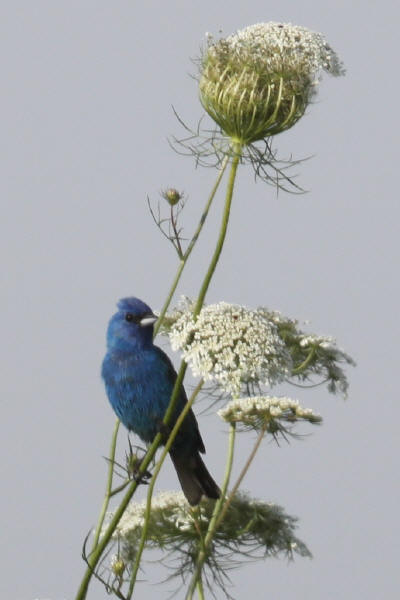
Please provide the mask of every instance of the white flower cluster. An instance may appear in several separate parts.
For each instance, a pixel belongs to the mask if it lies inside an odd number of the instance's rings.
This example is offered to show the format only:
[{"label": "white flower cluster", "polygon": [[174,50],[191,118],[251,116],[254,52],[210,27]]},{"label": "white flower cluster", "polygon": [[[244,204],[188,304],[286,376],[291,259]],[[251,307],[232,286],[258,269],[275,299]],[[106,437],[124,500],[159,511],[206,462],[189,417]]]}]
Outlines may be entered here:
[{"label": "white flower cluster", "polygon": [[111,558],[110,564],[110,568],[114,575],[120,578],[122,577],[126,567],[126,565],[123,559],[118,555],[113,555]]},{"label": "white flower cluster", "polygon": [[204,307],[195,321],[191,310],[186,310],[172,326],[169,334],[172,348],[181,350],[184,358],[191,368],[195,376],[200,376],[207,380],[215,380],[225,392],[239,396],[242,384],[251,383],[270,386],[283,380],[290,375],[292,368],[291,357],[277,331],[276,325],[268,318],[263,310],[250,310],[242,306],[222,302]]},{"label": "white flower cluster", "polygon": [[273,72],[284,64],[285,67],[290,66],[295,70],[299,66],[308,70],[310,76],[318,74],[321,69],[335,76],[343,75],[345,71],[343,65],[334,51],[328,44],[321,34],[300,26],[293,25],[288,23],[284,24],[273,22],[255,24],[238,31],[225,39],[232,52],[240,55],[247,54],[251,55],[254,61],[258,60],[263,62],[266,70]]},{"label": "white flower cluster", "polygon": [[[191,508],[184,495],[183,492],[171,492],[163,492],[153,497],[151,507],[152,515],[162,514],[163,521],[168,521],[181,531],[187,531],[193,528],[193,518]],[[114,536],[121,538],[129,537],[142,529],[145,519],[147,500],[138,503],[134,502],[130,503],[126,510],[117,527]]]},{"label": "white flower cluster", "polygon": [[246,427],[259,428],[275,419],[281,419],[287,421],[294,422],[298,420],[305,420],[314,423],[320,422],[322,420],[320,416],[315,414],[312,409],[302,407],[298,401],[285,397],[256,396],[256,397],[241,398],[230,401],[224,408],[218,411],[218,415],[224,420],[230,423],[241,423]]},{"label": "white flower cluster", "polygon": [[302,348],[312,347],[312,346],[320,348],[335,355],[338,360],[344,361],[354,365],[354,361],[344,350],[337,346],[335,337],[330,336],[326,336],[311,334],[303,334],[301,338],[299,343]]}]

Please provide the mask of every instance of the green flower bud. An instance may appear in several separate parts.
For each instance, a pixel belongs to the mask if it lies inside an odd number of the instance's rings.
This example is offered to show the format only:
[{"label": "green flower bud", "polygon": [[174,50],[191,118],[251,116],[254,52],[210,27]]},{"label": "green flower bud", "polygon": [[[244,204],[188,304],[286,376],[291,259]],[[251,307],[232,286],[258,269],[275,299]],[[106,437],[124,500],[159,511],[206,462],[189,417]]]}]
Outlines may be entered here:
[{"label": "green flower bud", "polygon": [[111,561],[111,569],[115,576],[120,578],[122,577],[126,567],[124,560],[116,556],[114,556]]},{"label": "green flower bud", "polygon": [[334,75],[344,74],[344,70],[337,56],[321,35],[304,28],[287,24],[263,23],[248,27],[226,38],[215,42],[210,38],[202,61],[199,84],[200,97],[203,107],[229,137],[245,145],[289,129],[300,119],[315,92],[320,71],[324,70]]},{"label": "green flower bud", "polygon": [[168,203],[172,206],[176,205],[181,199],[183,195],[174,188],[170,188],[162,192],[162,196],[168,201]]}]

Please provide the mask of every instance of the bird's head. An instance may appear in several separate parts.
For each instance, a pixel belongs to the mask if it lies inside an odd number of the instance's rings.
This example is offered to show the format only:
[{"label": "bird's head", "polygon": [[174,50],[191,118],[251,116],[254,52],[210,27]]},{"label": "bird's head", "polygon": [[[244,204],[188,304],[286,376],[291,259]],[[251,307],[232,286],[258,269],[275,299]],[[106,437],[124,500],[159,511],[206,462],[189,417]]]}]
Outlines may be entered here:
[{"label": "bird's head", "polygon": [[149,306],[137,298],[131,297],[122,299],[117,303],[118,311],[114,314],[109,323],[107,333],[107,344],[109,348],[124,349],[142,348],[152,344],[153,334],[153,326],[157,318],[153,313]]}]

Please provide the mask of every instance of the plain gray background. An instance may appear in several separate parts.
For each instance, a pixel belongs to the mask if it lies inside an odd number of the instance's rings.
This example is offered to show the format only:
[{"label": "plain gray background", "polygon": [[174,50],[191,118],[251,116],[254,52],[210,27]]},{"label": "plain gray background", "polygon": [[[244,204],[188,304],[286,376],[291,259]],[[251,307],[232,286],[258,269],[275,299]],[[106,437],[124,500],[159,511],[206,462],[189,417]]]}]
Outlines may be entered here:
[{"label": "plain gray background", "polygon": [[[289,513],[300,516],[298,533],[314,553],[314,560],[256,562],[232,573],[233,597],[318,600],[394,598],[398,589],[399,507],[398,462],[398,138],[398,3],[357,1],[201,2],[15,0],[2,6],[0,18],[1,102],[1,323],[2,341],[1,458],[2,462],[0,596],[12,600],[73,599],[82,574],[81,544],[98,513],[105,483],[105,461],[114,420],[98,374],[105,347],[105,327],[119,297],[135,294],[160,309],[176,265],[175,253],[153,225],[146,204],[147,193],[156,201],[159,189],[173,185],[190,195],[184,219],[188,235],[215,178],[214,170],[195,169],[192,160],[173,154],[166,141],[168,134],[183,135],[170,106],[193,126],[202,114],[191,59],[197,56],[206,31],[228,34],[249,24],[271,20],[295,23],[323,33],[347,64],[348,75],[336,80],[325,76],[317,102],[291,131],[274,139],[282,157],[314,157],[299,168],[298,182],[310,191],[304,196],[278,195],[273,188],[254,182],[250,169],[240,169],[226,249],[208,296],[208,302],[224,300],[254,306],[262,304],[311,323],[309,330],[334,335],[359,364],[348,372],[351,384],[348,401],[329,396],[324,388],[290,393],[322,414],[325,424],[304,440],[279,447],[265,442],[243,486],[256,497],[281,503]],[[222,204],[221,194],[178,291],[195,296],[213,244]],[[226,429],[214,413],[200,419],[210,471],[220,479],[225,462]],[[154,587],[163,572],[153,565],[150,584],[139,584],[139,598],[166,597],[176,584]],[[179,489],[175,474],[168,464],[157,489]],[[252,440],[241,439],[235,467],[238,471]],[[106,598],[104,590],[95,584],[89,598]]]}]

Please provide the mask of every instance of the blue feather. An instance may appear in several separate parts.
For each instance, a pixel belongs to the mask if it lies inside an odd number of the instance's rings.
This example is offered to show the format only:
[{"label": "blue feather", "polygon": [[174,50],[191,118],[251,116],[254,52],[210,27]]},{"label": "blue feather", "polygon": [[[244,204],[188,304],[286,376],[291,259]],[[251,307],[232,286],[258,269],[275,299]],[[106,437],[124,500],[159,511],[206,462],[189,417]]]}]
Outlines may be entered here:
[{"label": "blue feather", "polygon": [[[153,324],[156,319],[148,305],[135,297],[122,299],[118,303],[118,310],[110,320],[107,332],[107,352],[102,365],[102,375],[109,400],[113,409],[126,428],[134,432],[146,443],[151,443],[157,433],[163,430],[162,425],[163,418],[168,407],[177,375],[169,358],[161,349],[153,344]],[[212,498],[218,498],[220,493],[218,487],[207,470],[199,454],[205,450],[194,414],[190,409],[171,448],[170,453],[184,492],[190,504],[197,504],[203,494]],[[187,401],[186,393],[182,387],[170,426],[172,427]]]}]

